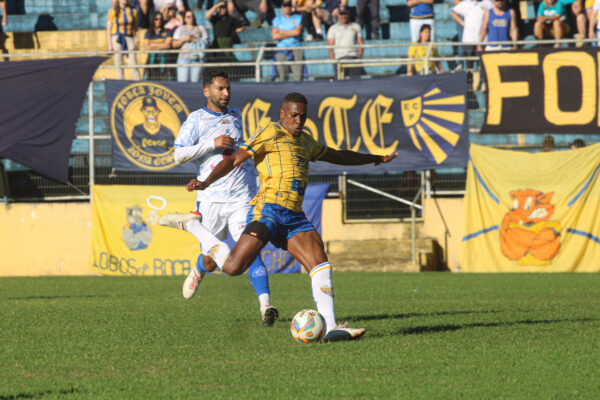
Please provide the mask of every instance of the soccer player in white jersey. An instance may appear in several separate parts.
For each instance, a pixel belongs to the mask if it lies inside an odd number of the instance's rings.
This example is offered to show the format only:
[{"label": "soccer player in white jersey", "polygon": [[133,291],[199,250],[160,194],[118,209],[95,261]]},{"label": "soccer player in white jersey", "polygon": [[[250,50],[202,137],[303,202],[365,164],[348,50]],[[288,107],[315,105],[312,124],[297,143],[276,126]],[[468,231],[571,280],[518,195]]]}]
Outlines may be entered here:
[{"label": "soccer player in white jersey", "polygon": [[[183,296],[189,300],[196,292],[199,284],[208,271],[212,271],[223,264],[229,253],[229,247],[223,242],[229,230],[233,239],[237,241],[245,228],[247,215],[250,208],[249,201],[256,193],[256,169],[249,163],[245,163],[207,190],[198,192],[194,213],[180,214],[176,213],[166,215],[159,220],[159,224],[185,230],[193,235],[200,241],[201,253],[196,266],[187,277],[183,286]],[[243,130],[240,110],[228,107],[231,92],[227,74],[222,71],[209,70],[204,74],[203,81],[204,87],[203,92],[208,101],[206,106],[190,114],[184,123],[175,141],[175,161],[179,164],[192,161],[198,165],[198,179],[205,179],[219,162],[234,153],[243,142]],[[277,309],[271,306],[267,271],[259,255],[251,264],[248,275],[258,297],[264,326],[271,326],[278,317]]]}]

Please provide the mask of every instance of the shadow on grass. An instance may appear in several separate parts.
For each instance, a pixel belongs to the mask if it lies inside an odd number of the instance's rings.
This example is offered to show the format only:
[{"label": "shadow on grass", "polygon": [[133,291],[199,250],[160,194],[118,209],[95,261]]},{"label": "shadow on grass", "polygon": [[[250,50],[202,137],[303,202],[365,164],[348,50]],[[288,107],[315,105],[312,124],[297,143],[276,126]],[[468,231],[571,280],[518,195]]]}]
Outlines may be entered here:
[{"label": "shadow on grass", "polygon": [[[533,320],[529,319],[510,322],[488,322],[461,324],[450,324],[426,326],[420,326],[408,328],[397,332],[395,334],[407,335],[428,334],[443,332],[455,331],[465,329],[483,327],[505,327],[517,325],[532,325],[553,324],[565,322],[585,322],[596,321],[599,319],[591,318],[580,318],[578,319],[565,319],[543,320]],[[375,334],[370,336],[380,337],[386,335],[379,335]]]},{"label": "shadow on grass", "polygon": [[20,393],[12,395],[4,395],[0,394],[0,400],[9,400],[28,399],[32,399],[43,398],[49,395],[66,395],[79,393],[79,390],[75,389],[76,388],[71,387],[71,389],[64,389],[56,391],[52,390],[44,391],[36,393]]},{"label": "shadow on grass", "polygon": [[[375,320],[398,319],[402,319],[414,317],[439,316],[456,315],[479,314],[491,314],[507,312],[509,310],[470,310],[468,311],[444,311],[428,313],[414,313],[392,314],[346,316],[342,319],[350,321],[364,321]],[[511,310],[509,311],[513,312],[516,310]]]},{"label": "shadow on grass", "polygon": [[[0,298],[0,302],[2,300],[37,300],[41,299],[46,300],[65,299],[84,298],[108,298],[119,297],[114,295],[55,295],[49,296],[39,295],[37,296],[14,297]],[[1,396],[0,400],[3,400]]]}]

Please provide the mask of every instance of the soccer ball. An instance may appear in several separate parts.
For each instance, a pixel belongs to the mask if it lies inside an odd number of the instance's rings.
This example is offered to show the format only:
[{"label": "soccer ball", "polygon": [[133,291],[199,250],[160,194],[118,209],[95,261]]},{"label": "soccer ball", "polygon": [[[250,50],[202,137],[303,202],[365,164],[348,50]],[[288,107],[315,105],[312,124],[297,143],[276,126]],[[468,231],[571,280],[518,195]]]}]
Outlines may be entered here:
[{"label": "soccer ball", "polygon": [[308,343],[319,341],[326,331],[326,323],[321,314],[314,310],[307,309],[299,312],[292,318],[291,325],[291,333],[294,339],[299,342]]}]

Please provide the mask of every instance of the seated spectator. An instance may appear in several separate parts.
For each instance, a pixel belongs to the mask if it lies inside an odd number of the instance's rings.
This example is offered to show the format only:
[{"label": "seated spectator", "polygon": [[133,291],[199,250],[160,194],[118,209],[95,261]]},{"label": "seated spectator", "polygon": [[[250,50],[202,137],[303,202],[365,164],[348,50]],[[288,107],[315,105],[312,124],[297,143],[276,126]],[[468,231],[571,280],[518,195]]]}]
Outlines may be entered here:
[{"label": "seated spectator", "polygon": [[177,14],[177,8],[173,5],[168,5],[163,13],[166,22],[165,25],[165,30],[169,31],[172,35],[178,27],[184,23],[181,19],[180,15]]},{"label": "seated spectator", "polygon": [[545,135],[543,139],[543,151],[545,152],[549,152],[553,150],[554,148],[554,140],[553,136],[549,135]]},{"label": "seated spectator", "polygon": [[598,18],[598,14],[600,11],[600,0],[594,0],[593,6],[589,15],[589,27],[588,38],[593,39],[600,37],[599,32],[600,34],[600,19]]},{"label": "seated spectator", "polygon": [[[210,9],[206,13],[206,19],[213,25],[213,37],[214,37],[211,48],[218,49],[231,49],[233,46],[233,42],[235,34],[239,33],[245,29],[245,27],[240,20],[232,18],[228,13],[227,3],[224,1],[219,1]],[[212,60],[216,62],[230,62],[234,60],[233,53],[231,52],[224,52],[220,53],[212,53]]]},{"label": "seated spectator", "polygon": [[[268,6],[266,0],[228,0],[227,6],[229,15],[232,17],[241,21],[244,26],[250,25],[254,27],[260,27],[267,18]],[[247,10],[253,10],[256,14],[256,20],[250,24],[245,15]]]},{"label": "seated spectator", "polygon": [[[511,40],[515,43],[518,38],[518,34],[515,10],[508,8],[507,0],[494,0],[494,8],[487,11],[484,15],[479,38],[480,43],[485,41],[486,35],[488,44],[485,49],[487,51],[494,51],[511,49],[516,50],[516,44],[492,44],[495,42],[506,42]],[[478,44],[477,51],[482,52],[482,46]]]},{"label": "seated spectator", "polygon": [[[124,78],[123,69],[121,67],[122,63],[123,51],[133,51],[138,47],[137,38],[137,11],[129,5],[127,0],[113,1],[112,5],[107,14],[107,23],[106,27],[108,44],[108,51],[113,52],[114,64],[117,68],[117,79],[121,80]],[[128,64],[131,68],[133,79],[140,80],[140,75],[138,71],[134,66],[137,64],[135,53],[131,53],[127,56]]]},{"label": "seated spectator", "polygon": [[[152,24],[148,31],[146,32],[144,40],[144,50],[167,50],[171,48],[172,40],[172,36],[164,29],[165,21],[162,13],[158,12],[155,12],[152,19]],[[171,77],[169,71],[164,67],[158,68],[146,68],[145,79],[154,80],[167,80]],[[166,53],[154,52],[149,54],[147,65],[160,65],[166,63]]]},{"label": "seated spectator", "polygon": [[[567,16],[565,7],[560,1],[554,0],[544,0],[539,6],[536,21],[534,25],[534,35],[539,40],[555,38],[555,40],[559,40],[569,33],[570,28],[566,21],[567,21]],[[558,42],[554,44],[555,49],[562,45]]]},{"label": "seated spectator", "polygon": [[302,25],[307,33],[306,38],[307,41],[318,40],[323,40],[323,25],[324,21],[327,21],[328,13],[326,9],[320,6],[323,4],[321,0],[292,0],[292,13],[299,13],[302,17]]},{"label": "seated spectator", "polygon": [[365,27],[367,24],[367,19],[369,20],[368,24],[370,28],[371,33],[371,37],[376,40],[380,39],[379,28],[380,27],[379,10],[380,0],[357,0],[357,5],[356,9],[357,15],[357,22],[361,27]]},{"label": "seated spectator", "polygon": [[429,53],[429,58],[434,57],[439,57],[437,46],[431,46],[431,51],[428,44],[431,40],[431,27],[426,24],[420,26],[419,41],[410,46],[408,53],[408,59],[422,59],[419,61],[409,62],[407,65],[407,75],[412,76],[414,73],[419,74],[436,73],[434,72],[442,73],[443,71],[442,66],[440,61],[429,61],[428,64],[428,71],[427,71],[425,59]]},{"label": "seated spectator", "polygon": [[[187,10],[184,15],[185,24],[177,28],[173,36],[172,47],[181,50],[202,50],[207,48],[208,44],[208,35],[206,29],[202,26],[197,25],[195,16],[193,10]],[[177,82],[199,82],[202,71],[202,67],[198,66],[192,67],[185,66],[188,64],[195,64],[202,63],[204,59],[204,52],[180,52],[177,59]]]},{"label": "seated spectator", "polygon": [[[558,2],[561,2],[564,6],[567,17],[568,25],[576,27],[577,32],[574,36],[576,38],[583,39],[587,37],[587,31],[586,27],[587,23],[587,18],[585,12],[584,14],[583,0],[558,0]],[[583,42],[577,43],[577,47],[583,46]]]},{"label": "seated spectator", "polygon": [[[463,50],[464,56],[468,57],[477,56],[477,48],[475,43],[479,42],[479,37],[485,12],[493,8],[493,3],[489,0],[478,1],[464,0],[452,8],[451,15],[455,21],[463,27],[462,43],[473,43],[473,45],[464,45]],[[468,61],[467,66],[468,70],[472,70],[474,66],[474,61]]]},{"label": "seated spectator", "polygon": [[[433,0],[408,0],[407,5],[410,10],[409,19],[411,38],[411,42],[418,42],[420,35],[420,27],[425,24],[429,25],[431,28],[431,40],[434,40],[435,34]],[[471,0],[464,0],[467,1]]]},{"label": "seated spectator", "polygon": [[[349,9],[343,5],[338,8],[338,14],[339,22],[331,26],[327,32],[328,45],[335,47],[329,49],[329,55],[332,60],[346,60],[361,59],[363,54],[363,47],[360,46],[364,44],[362,33],[362,29],[358,23],[349,22]],[[353,67],[348,69],[348,74],[352,80],[360,78],[362,67]]]},{"label": "seated spectator", "polygon": [[[283,0],[282,5],[283,14],[275,17],[272,23],[272,39],[278,41],[277,48],[285,48],[300,47],[303,27],[301,24],[302,18],[299,14],[293,14],[291,0]],[[303,59],[303,49],[281,50],[275,52],[275,60],[279,62],[288,61],[299,61]],[[296,64],[291,67],[293,78],[296,82],[302,80],[303,74],[303,64]],[[290,65],[278,65],[276,68],[280,81],[287,81]]]}]

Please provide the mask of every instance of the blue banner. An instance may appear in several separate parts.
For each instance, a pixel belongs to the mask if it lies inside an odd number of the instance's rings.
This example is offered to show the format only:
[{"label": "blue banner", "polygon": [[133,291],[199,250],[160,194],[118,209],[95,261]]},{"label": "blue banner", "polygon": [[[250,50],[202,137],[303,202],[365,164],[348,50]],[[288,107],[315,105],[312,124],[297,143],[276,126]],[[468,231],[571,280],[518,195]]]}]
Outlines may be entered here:
[{"label": "blue banner", "polygon": [[[311,165],[311,174],[338,174],[344,171],[351,173],[387,172],[467,166],[469,147],[466,73],[457,73],[407,77],[395,77],[378,79],[328,82],[320,81],[284,83],[232,83],[232,106],[240,109],[243,116],[245,139],[261,124],[270,120],[278,121],[281,101],[287,93],[297,91],[305,95],[309,102],[309,116],[304,129],[322,143],[334,149],[359,151],[374,154],[390,154],[398,151],[399,156],[391,162],[378,166],[341,166],[320,162]],[[107,80],[105,84],[107,100],[111,108],[110,118],[113,140],[113,167],[118,170],[133,170],[195,173],[192,167],[177,167],[173,160],[173,143],[181,125],[189,113],[204,106],[206,102],[201,84],[115,81]],[[158,154],[151,154],[141,151],[135,140],[143,130],[165,147],[165,151]],[[143,111],[143,105],[149,105],[153,114]]]}]

